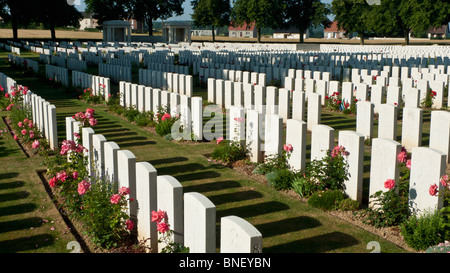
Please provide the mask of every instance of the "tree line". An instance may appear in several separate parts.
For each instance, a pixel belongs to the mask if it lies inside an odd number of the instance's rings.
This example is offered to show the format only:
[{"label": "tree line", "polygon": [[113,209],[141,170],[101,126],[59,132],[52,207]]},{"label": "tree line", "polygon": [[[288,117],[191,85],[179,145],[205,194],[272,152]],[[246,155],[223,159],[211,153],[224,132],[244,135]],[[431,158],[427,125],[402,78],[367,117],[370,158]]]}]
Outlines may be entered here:
[{"label": "tree line", "polygon": [[[257,41],[261,42],[261,32],[262,28],[285,29],[297,29],[300,34],[299,42],[303,42],[303,36],[310,27],[322,26],[326,28],[332,24],[329,16],[334,16],[334,20],[338,22],[338,27],[345,30],[346,34],[357,33],[363,45],[366,35],[374,35],[396,37],[405,37],[405,43],[409,45],[409,35],[411,31],[424,32],[431,27],[439,27],[450,22],[450,0],[381,0],[379,5],[370,5],[367,0],[333,0],[331,4],[323,3],[319,0],[190,0],[193,10],[192,18],[194,25],[211,28],[214,42],[214,30],[221,27],[232,25],[237,26],[254,24],[257,30]],[[33,23],[40,23],[51,30],[52,39],[55,39],[55,27],[72,26],[78,26],[82,14],[67,0],[0,0],[0,15],[6,23],[10,22],[13,29],[13,37],[17,40],[17,30],[19,26],[23,26]],[[132,18],[145,23],[149,31],[149,36],[153,35],[153,22],[157,20],[163,20],[184,14],[183,4],[186,0],[85,0],[86,12],[92,12],[100,25],[106,20],[128,20]]]}]

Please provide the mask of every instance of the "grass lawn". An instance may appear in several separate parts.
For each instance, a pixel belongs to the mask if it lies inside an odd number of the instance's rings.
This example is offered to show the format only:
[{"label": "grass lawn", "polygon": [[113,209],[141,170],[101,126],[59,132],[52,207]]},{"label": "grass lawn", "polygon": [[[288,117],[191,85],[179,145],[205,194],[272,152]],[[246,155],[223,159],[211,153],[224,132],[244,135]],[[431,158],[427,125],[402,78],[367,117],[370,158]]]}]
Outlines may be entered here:
[{"label": "grass lawn", "polygon": [[[52,89],[37,77],[26,77],[1,61],[0,71],[17,81],[56,106],[57,112],[59,142],[65,139],[65,118],[89,107],[95,108],[98,125],[93,128],[96,133],[103,134],[108,141],[114,141],[123,149],[129,150],[135,154],[138,162],[150,162],[157,170],[159,175],[172,175],[184,186],[184,192],[200,192],[210,199],[217,207],[217,248],[221,247],[219,234],[221,217],[234,215],[244,218],[256,227],[263,234],[263,253],[368,253],[367,244],[372,241],[379,241],[383,253],[399,253],[407,251],[375,235],[320,210],[313,208],[298,200],[222,165],[210,163],[205,156],[213,151],[216,142],[205,142],[185,144],[167,140],[110,113],[105,106],[90,106],[69,95],[62,89]],[[75,239],[71,233],[64,233],[67,229],[50,200],[35,171],[42,169],[41,157],[27,158],[10,136],[0,141],[0,252],[70,252],[66,248],[67,243]],[[338,130],[356,130],[355,116],[323,112],[322,122]],[[370,164],[370,150],[367,150],[365,160],[365,187],[368,188],[368,164]],[[37,54],[25,53],[22,56],[37,59]],[[3,61],[8,53],[0,52],[0,57]],[[42,224],[43,219],[55,222]],[[113,90],[119,90],[116,85]],[[2,116],[8,115],[2,111]]]}]

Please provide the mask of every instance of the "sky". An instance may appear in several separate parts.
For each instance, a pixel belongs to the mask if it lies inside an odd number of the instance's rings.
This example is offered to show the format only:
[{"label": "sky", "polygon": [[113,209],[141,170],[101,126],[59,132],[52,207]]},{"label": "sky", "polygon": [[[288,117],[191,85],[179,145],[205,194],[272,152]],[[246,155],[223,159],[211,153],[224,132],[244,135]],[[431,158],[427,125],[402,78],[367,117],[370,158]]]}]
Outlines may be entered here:
[{"label": "sky", "polygon": [[[165,21],[180,20],[191,20],[191,15],[193,12],[193,11],[190,0],[185,0],[184,5],[183,3],[184,10],[184,14],[180,16],[174,17],[172,17]],[[84,0],[66,0],[69,1],[73,1],[78,10],[83,11],[85,10],[85,5]],[[333,1],[331,0],[321,0],[321,2],[326,3],[330,3]]]}]

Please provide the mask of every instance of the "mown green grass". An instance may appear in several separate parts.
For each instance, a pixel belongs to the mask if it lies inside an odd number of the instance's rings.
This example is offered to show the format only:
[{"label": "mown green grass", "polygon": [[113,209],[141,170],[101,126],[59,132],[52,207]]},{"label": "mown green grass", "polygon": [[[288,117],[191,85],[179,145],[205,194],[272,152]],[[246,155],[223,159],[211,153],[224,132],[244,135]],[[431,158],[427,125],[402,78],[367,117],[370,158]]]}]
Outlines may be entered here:
[{"label": "mown green grass", "polygon": [[[210,199],[217,207],[217,248],[220,249],[220,217],[234,215],[244,218],[256,227],[263,234],[263,253],[367,253],[366,245],[372,241],[379,241],[382,252],[395,253],[407,251],[371,233],[356,227],[329,214],[313,208],[272,188],[222,165],[210,163],[205,156],[213,151],[216,142],[202,142],[193,144],[179,143],[167,140],[110,113],[105,106],[94,106],[88,105],[67,94],[63,89],[51,89],[41,80],[35,77],[23,77],[20,73],[3,64],[0,71],[13,78],[20,84],[27,86],[33,91],[57,106],[59,142],[65,138],[64,118],[89,107],[94,107],[99,124],[94,127],[94,131],[105,136],[108,141],[115,141],[121,148],[132,151],[140,162],[150,162],[157,170],[159,175],[173,175],[183,186],[184,192],[200,192]],[[0,180],[1,183],[10,183],[20,179],[25,185],[35,183],[36,195],[42,197],[33,199],[33,193],[19,199],[25,202],[34,202],[37,209],[43,204],[52,205],[43,201],[46,194],[44,187],[40,185],[35,172],[42,167],[38,158],[25,158],[13,143],[0,142],[0,147],[6,147],[0,158],[2,166],[13,161],[15,166],[0,169],[0,176],[8,178]],[[355,117],[332,113],[324,113],[324,124],[338,127],[337,130],[355,130]],[[20,235],[14,232],[0,232],[0,246],[6,242],[33,236],[32,231],[27,228],[20,228],[25,233]],[[68,252],[64,248],[65,244],[58,246],[62,239],[47,240],[49,246],[38,248],[37,252]],[[30,217],[26,212],[15,215],[17,221],[26,221]],[[4,200],[0,205],[4,207],[12,206],[11,202],[19,200]],[[10,216],[0,215],[0,222],[7,222]],[[20,251],[29,252],[35,251],[23,245]],[[49,211],[43,211],[41,218],[46,218]],[[3,251],[8,252],[13,249],[0,247]],[[5,58],[6,54],[2,52],[0,58]],[[12,225],[19,230],[20,224]],[[36,58],[36,54],[29,54],[30,57]],[[19,244],[27,245],[22,240]],[[196,89],[197,94],[203,91]],[[7,189],[12,192],[17,189]]]}]

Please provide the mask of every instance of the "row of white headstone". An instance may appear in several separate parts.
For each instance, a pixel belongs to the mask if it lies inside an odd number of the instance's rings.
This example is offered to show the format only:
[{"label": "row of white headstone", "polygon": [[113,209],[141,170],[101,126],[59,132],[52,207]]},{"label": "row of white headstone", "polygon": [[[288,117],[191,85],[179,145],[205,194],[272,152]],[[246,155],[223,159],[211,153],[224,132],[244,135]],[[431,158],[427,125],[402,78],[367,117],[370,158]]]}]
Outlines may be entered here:
[{"label": "row of white headstone", "polygon": [[47,64],[45,66],[45,73],[46,79],[49,79],[53,81],[61,83],[63,86],[68,87],[69,85],[69,75],[68,70],[69,69],[61,67]]},{"label": "row of white headstone", "polygon": [[132,68],[130,67],[121,66],[108,64],[100,63],[98,66],[99,76],[108,77],[111,81],[115,82],[126,81],[131,82],[132,80]]},{"label": "row of white headstone", "polygon": [[[294,119],[288,119],[286,123],[286,138],[283,140],[283,119],[280,115],[272,114],[263,115],[256,110],[247,110],[243,107],[233,106],[229,108],[229,140],[238,141],[245,144],[249,152],[251,162],[264,162],[262,154],[266,156],[280,155],[284,144],[292,144],[293,150],[288,160],[292,169],[298,171],[305,171],[307,150],[306,137],[309,130],[305,121]],[[429,186],[434,183],[439,184],[440,178],[445,172],[447,162],[450,149],[449,143],[450,137],[450,113],[446,111],[432,111],[429,147],[421,147],[421,141],[413,146],[407,147],[408,151],[412,153],[412,160],[410,190],[410,207],[415,212],[424,212],[430,209],[442,209],[443,201],[442,197],[431,197],[428,192]],[[372,146],[369,196],[380,190],[386,190],[383,183],[388,179],[393,179],[399,183],[399,168],[398,155],[404,145],[394,140],[380,135],[372,140]],[[363,182],[363,174],[365,135],[357,131],[345,130],[338,133],[338,145],[342,145],[350,154],[346,157],[349,167],[349,179],[345,182],[347,195],[352,199],[362,202]],[[320,122],[311,126],[311,160],[321,159],[326,153],[330,153],[335,145],[335,129]],[[409,113],[405,112],[404,121],[404,132],[417,131],[415,127],[421,127],[423,120],[415,119],[409,121]],[[421,113],[423,109],[415,109],[405,108],[405,111],[417,111]],[[391,122],[389,131],[398,125]],[[357,102],[362,103],[372,104],[369,102]],[[395,109],[394,106],[385,105]]]},{"label": "row of white headstone", "polygon": [[25,95],[24,103],[28,104],[30,108],[34,124],[45,138],[49,145],[52,150],[58,150],[58,133],[57,128],[56,107],[52,104],[41,97],[35,94],[28,90],[26,97]]},{"label": "row of white headstone", "polygon": [[[131,151],[122,149],[113,141],[107,141],[103,135],[97,134],[91,127],[85,127],[81,129],[82,144],[87,149],[86,155],[90,164],[90,175],[94,177],[93,181],[104,181],[117,185],[117,188],[126,187],[130,189],[130,197],[134,200],[128,203],[127,213],[136,224],[134,231],[140,240],[151,239],[147,244],[154,253],[166,246],[158,243],[157,223],[151,222],[151,212],[160,210],[166,211],[170,227],[173,232],[172,241],[189,247],[191,253],[216,253],[216,206],[203,194],[195,192],[183,192],[183,185],[173,177],[168,175],[158,175],[157,171],[149,162],[137,162],[137,158]],[[262,252],[262,234],[249,222],[237,216],[227,216],[221,218],[220,241],[220,253],[249,253]],[[66,130],[72,132],[81,128],[72,121],[66,123]]]},{"label": "row of white headstone", "polygon": [[202,126],[203,128],[202,119],[203,121],[202,97],[193,97],[146,86],[127,82],[119,82],[120,105],[127,109],[133,107],[141,112],[152,112],[156,114],[161,110],[166,110],[172,117],[179,116],[180,120],[180,127],[182,127],[181,137],[185,139],[191,139],[191,132],[194,137],[194,140],[203,140]]},{"label": "row of white headstone", "polygon": [[177,93],[181,95],[185,95],[189,97],[193,97],[193,87],[194,89],[193,80],[193,76],[189,75],[175,73],[169,72],[157,71],[153,70],[139,69],[139,84],[149,86],[171,92]]},{"label": "row of white headstone", "polygon": [[24,58],[17,55],[9,54],[8,53],[8,58],[9,60],[17,65],[26,67],[26,68],[30,69],[35,73],[37,74],[39,71],[39,63],[33,60]]},{"label": "row of white headstone", "polygon": [[72,58],[67,58],[67,67],[69,70],[76,71],[86,72],[87,70],[87,63],[86,61]]},{"label": "row of white headstone", "polygon": [[84,89],[88,88],[92,89],[94,95],[99,95],[104,97],[105,101],[109,101],[111,93],[111,86],[110,79],[106,77],[102,77],[78,71],[72,70],[72,86],[76,87],[80,87]]},{"label": "row of white headstone", "polygon": [[[31,112],[33,124],[41,133],[47,141],[49,145],[52,150],[56,150],[58,147],[58,137],[56,119],[56,107],[52,104],[36,94],[29,90],[27,92],[23,97],[22,105],[26,110]],[[0,83],[6,92],[10,94],[14,90],[18,90],[21,86],[18,85],[15,80],[9,77],[3,73],[0,73]]]}]

